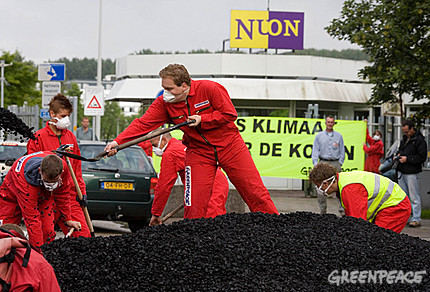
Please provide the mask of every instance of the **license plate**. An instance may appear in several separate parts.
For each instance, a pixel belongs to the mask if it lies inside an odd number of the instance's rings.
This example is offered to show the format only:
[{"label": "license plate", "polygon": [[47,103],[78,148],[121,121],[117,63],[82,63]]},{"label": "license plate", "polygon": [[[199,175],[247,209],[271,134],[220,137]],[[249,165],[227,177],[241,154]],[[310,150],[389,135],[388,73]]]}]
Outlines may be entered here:
[{"label": "license plate", "polygon": [[118,190],[133,190],[133,183],[115,182],[101,182],[101,189]]}]

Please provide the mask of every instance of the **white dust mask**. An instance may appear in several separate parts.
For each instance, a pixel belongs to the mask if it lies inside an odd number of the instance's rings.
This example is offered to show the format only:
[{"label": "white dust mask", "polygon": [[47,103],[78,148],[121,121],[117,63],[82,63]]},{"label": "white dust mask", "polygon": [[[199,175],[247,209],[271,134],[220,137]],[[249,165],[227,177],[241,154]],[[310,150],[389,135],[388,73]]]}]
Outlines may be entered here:
[{"label": "white dust mask", "polygon": [[61,119],[57,118],[59,117],[55,117],[53,118],[57,120],[56,124],[55,122],[49,122],[49,124],[54,124],[59,129],[67,129],[71,124],[68,116],[65,117]]},{"label": "white dust mask", "polygon": [[374,134],[373,139],[377,141],[381,139],[380,138],[379,135],[375,135]]},{"label": "white dust mask", "polygon": [[162,137],[162,136],[161,134],[158,145],[157,147],[153,147],[153,151],[155,155],[160,156],[162,156],[168,144],[167,142],[166,145],[161,149],[159,148],[161,143]]},{"label": "white dust mask", "polygon": [[189,92],[189,88],[182,93],[178,95],[173,95],[171,92],[164,90],[163,96],[163,100],[168,103],[174,103],[183,96],[183,95],[188,93]]},{"label": "white dust mask", "polygon": [[43,184],[46,190],[50,192],[51,192],[58,188],[61,184],[62,183],[61,178],[56,182],[51,183],[43,181]]},{"label": "white dust mask", "polygon": [[[316,190],[319,195],[321,195],[328,196],[327,191],[331,187],[335,180],[336,175],[335,177],[335,175],[325,180],[321,183],[320,187],[316,187]],[[324,190],[322,190],[322,185],[323,187],[324,182],[328,181],[331,180],[331,182],[328,187]]]}]

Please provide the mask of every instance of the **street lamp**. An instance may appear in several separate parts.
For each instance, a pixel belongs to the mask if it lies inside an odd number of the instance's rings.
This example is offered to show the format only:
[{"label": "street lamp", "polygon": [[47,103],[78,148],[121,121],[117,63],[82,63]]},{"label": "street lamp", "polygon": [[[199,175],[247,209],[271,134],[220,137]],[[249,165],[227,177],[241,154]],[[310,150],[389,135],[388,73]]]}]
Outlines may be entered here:
[{"label": "street lamp", "polygon": [[1,74],[1,108],[4,108],[4,80],[5,82],[4,73],[4,67],[10,66],[14,63],[9,64],[5,64],[5,62],[4,60],[0,60]]}]

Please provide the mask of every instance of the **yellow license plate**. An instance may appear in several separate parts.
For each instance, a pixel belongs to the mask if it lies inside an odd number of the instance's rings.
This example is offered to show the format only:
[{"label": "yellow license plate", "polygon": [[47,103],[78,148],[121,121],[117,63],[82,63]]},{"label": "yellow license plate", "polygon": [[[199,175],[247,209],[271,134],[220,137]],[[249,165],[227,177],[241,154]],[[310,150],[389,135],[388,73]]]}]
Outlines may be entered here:
[{"label": "yellow license plate", "polygon": [[102,182],[101,185],[101,189],[120,190],[133,190],[133,185],[132,183],[114,182]]}]

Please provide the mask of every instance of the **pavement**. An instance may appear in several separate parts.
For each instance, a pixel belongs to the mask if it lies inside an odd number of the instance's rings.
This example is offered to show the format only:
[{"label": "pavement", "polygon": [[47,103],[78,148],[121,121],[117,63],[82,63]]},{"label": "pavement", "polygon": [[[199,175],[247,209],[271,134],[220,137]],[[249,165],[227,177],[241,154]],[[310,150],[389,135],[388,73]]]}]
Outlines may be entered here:
[{"label": "pavement", "polygon": [[[304,191],[289,191],[269,190],[270,193],[274,202],[280,213],[284,213],[300,211],[306,211],[311,212],[318,213],[320,212],[318,204],[317,198],[309,197],[305,196]],[[412,228],[407,225],[401,233],[420,238],[426,240],[430,241],[430,219],[422,219],[421,227],[416,227]],[[339,215],[338,210],[338,203],[336,199],[332,198],[327,198],[327,212],[332,214]]]}]

